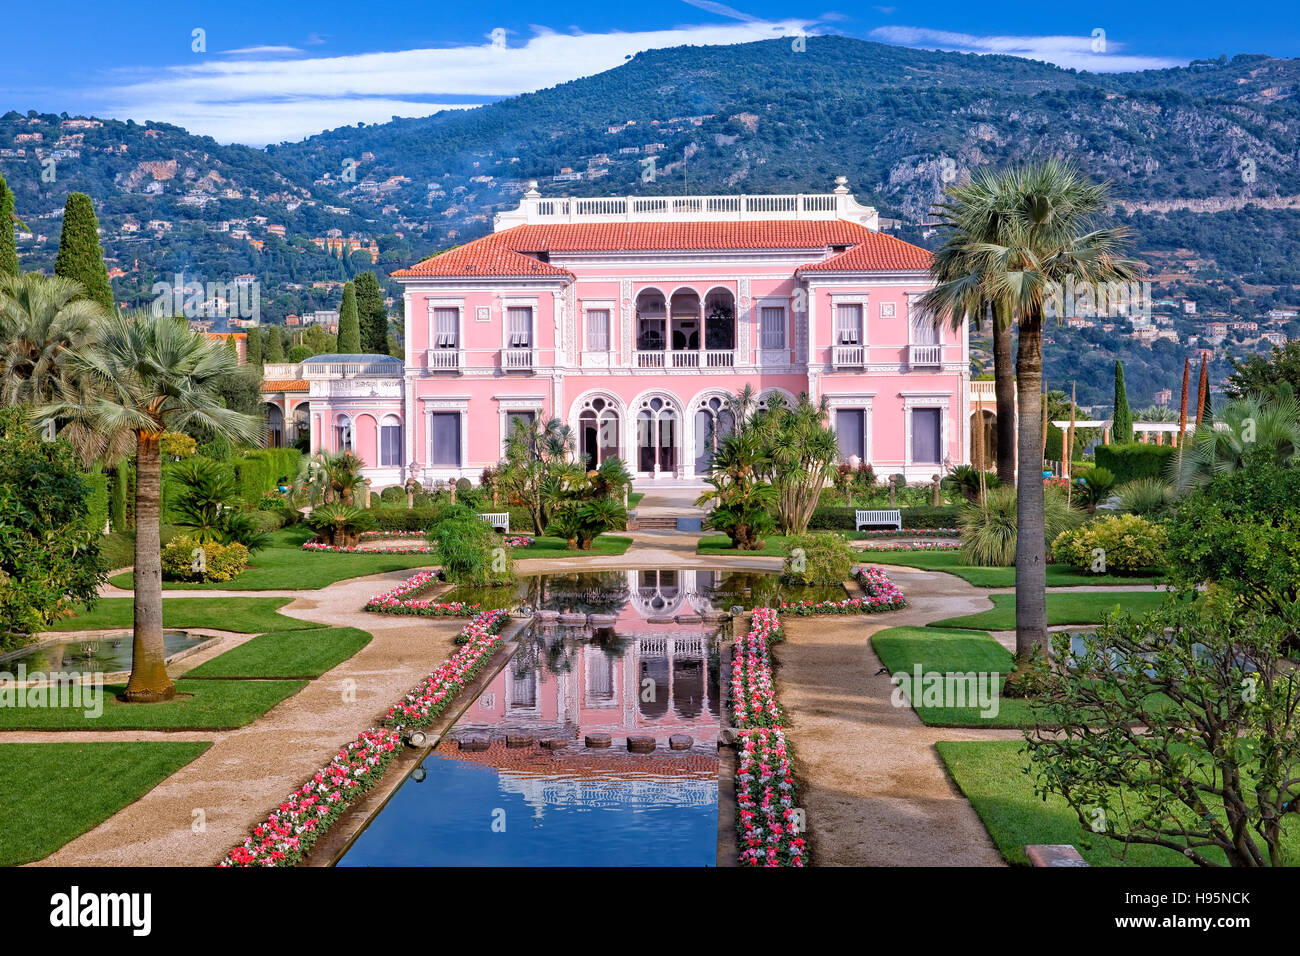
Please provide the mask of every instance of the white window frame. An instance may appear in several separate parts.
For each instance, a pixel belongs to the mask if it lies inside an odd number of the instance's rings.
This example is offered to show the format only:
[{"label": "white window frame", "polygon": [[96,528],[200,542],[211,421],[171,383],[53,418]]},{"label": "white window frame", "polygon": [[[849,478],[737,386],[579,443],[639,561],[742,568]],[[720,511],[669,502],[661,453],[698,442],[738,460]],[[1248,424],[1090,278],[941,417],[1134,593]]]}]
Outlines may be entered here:
[{"label": "white window frame", "polygon": [[858,393],[854,394],[827,395],[829,414],[832,430],[836,429],[836,412],[840,410],[863,410],[863,425],[865,433],[863,441],[864,461],[871,464],[874,460],[873,447],[873,425],[872,418],[874,393]]},{"label": "white window frame", "polygon": [[[606,307],[591,307],[584,310],[584,351],[607,353],[611,351],[613,340],[613,309]],[[605,320],[605,342],[603,348],[594,347],[591,341],[591,320],[593,315],[604,313]]]},{"label": "white window frame", "polygon": [[463,298],[429,297],[426,301],[428,329],[427,347],[430,351],[436,349],[436,309],[457,309],[457,349],[463,348],[465,309]]},{"label": "white window frame", "polygon": [[539,300],[534,297],[521,297],[519,298],[501,298],[500,303],[502,317],[501,348],[507,349],[520,347],[511,344],[510,313],[511,309],[527,309],[531,310],[530,323],[530,343],[528,348],[536,350],[539,328]]},{"label": "white window frame", "polygon": [[[405,450],[405,425],[401,417],[393,413],[387,413],[380,416],[378,423],[378,442],[377,455],[380,467],[402,467]],[[399,460],[395,462],[385,460],[384,447],[384,429],[393,427],[394,422],[399,429],[398,454]]]},{"label": "white window frame", "polygon": [[[452,475],[459,477],[468,469],[468,414],[469,398],[440,398],[421,398],[425,435],[423,464],[426,475],[432,477]],[[460,414],[460,466],[432,465],[433,451],[432,414],[446,412]]]},{"label": "white window frame", "polygon": [[[790,338],[789,331],[789,313],[784,304],[785,303],[760,301],[758,305],[759,325],[759,342],[761,351],[774,352],[783,352],[788,351]],[[777,345],[769,345],[767,341],[767,329],[765,325],[765,314],[770,310],[780,311],[780,323],[781,343]]]},{"label": "white window frame", "polygon": [[940,408],[940,459],[936,467],[942,469],[945,463],[950,457],[948,450],[950,445],[950,404],[951,396],[948,392],[930,393],[904,393],[904,422],[905,426],[904,447],[904,460],[905,468],[910,468],[916,465],[934,465],[935,463],[926,462],[916,463],[913,457],[913,444],[912,412],[915,408]]}]

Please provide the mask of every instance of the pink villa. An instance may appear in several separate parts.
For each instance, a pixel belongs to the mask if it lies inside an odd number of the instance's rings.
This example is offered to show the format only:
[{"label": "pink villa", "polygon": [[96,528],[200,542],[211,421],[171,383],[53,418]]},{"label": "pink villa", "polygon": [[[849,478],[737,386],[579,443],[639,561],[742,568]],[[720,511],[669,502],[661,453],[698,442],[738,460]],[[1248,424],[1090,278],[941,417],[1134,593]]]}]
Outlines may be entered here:
[{"label": "pink villa", "polygon": [[268,366],[263,391],[270,407],[271,441],[287,443],[308,427],[312,450],[352,450],[365,460],[374,487],[476,477],[499,460],[513,419],[559,418],[575,432],[579,454],[590,463],[621,456],[642,486],[699,484],[707,471],[713,437],[730,424],[725,399],[749,384],[761,399],[776,393],[827,400],[843,458],[869,461],[880,475],[899,473],[919,482],[969,459],[971,401],[967,337],[919,308],[917,298],[928,289],[928,252],[878,231],[877,211],[856,201],[841,178],[827,194],[580,198],[544,198],[532,187],[515,210],[496,215],[494,233],[392,273],[405,289],[405,361],[381,356],[324,355],[296,365]]}]

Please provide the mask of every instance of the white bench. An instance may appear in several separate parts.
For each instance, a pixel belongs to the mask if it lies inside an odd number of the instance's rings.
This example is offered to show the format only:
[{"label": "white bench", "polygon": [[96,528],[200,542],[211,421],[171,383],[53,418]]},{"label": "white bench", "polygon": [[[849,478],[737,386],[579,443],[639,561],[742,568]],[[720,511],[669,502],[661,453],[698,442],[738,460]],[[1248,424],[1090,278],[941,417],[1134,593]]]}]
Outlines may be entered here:
[{"label": "white bench", "polygon": [[503,533],[509,534],[509,513],[480,513],[478,516],[495,528],[501,529]]},{"label": "white bench", "polygon": [[893,525],[897,530],[902,531],[903,527],[900,510],[856,510],[855,529],[859,531],[868,525]]}]

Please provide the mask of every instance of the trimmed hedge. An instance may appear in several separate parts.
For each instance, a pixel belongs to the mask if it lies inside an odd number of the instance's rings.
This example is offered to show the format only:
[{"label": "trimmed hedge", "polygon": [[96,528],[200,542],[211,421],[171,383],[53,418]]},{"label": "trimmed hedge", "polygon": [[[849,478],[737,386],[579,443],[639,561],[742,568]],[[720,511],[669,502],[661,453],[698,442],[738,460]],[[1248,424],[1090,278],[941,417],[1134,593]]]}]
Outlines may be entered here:
[{"label": "trimmed hedge", "polygon": [[1117,485],[1139,478],[1149,477],[1162,478],[1167,476],[1171,460],[1177,455],[1177,449],[1169,445],[1159,445],[1134,442],[1106,446],[1102,445],[1096,446],[1094,455],[1096,466],[1105,468],[1114,474]]},{"label": "trimmed hedge", "polygon": [[286,476],[291,480],[297,475],[303,454],[295,448],[276,448],[251,451],[233,462],[241,496],[250,507],[256,507],[263,493],[276,489],[278,480]]},{"label": "trimmed hedge", "polygon": [[110,490],[109,509],[113,532],[124,532],[128,529],[127,518],[128,501],[130,497],[130,490],[129,486],[132,480],[132,467],[128,462],[124,461],[118,464],[110,482]]},{"label": "trimmed hedge", "polygon": [[108,475],[102,472],[93,472],[81,475],[87,493],[86,500],[87,512],[86,527],[97,534],[103,532],[109,519],[109,482]]},{"label": "trimmed hedge", "polygon": [[[960,506],[942,506],[940,507],[907,507],[896,509],[901,512],[904,529],[954,528],[959,526]],[[810,530],[855,531],[855,509],[842,506],[825,506],[815,509],[809,524]]]}]

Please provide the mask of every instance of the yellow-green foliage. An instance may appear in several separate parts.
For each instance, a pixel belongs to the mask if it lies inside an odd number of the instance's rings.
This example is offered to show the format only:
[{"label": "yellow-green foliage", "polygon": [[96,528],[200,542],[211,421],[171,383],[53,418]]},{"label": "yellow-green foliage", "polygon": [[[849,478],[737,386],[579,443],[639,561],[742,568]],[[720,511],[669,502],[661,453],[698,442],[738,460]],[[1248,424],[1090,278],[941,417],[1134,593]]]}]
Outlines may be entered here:
[{"label": "yellow-green foliage", "polygon": [[[217,582],[230,580],[247,568],[249,554],[248,549],[240,543],[222,544],[213,541],[200,545],[195,538],[187,536],[174,537],[162,550],[161,555],[163,578],[172,581]],[[203,552],[201,558],[194,553],[201,548]]]},{"label": "yellow-green foliage", "polygon": [[1064,531],[1053,541],[1053,553],[1057,562],[1070,564],[1082,570],[1097,573],[1123,573],[1161,566],[1167,539],[1164,526],[1135,514],[1100,517],[1078,529]]}]

